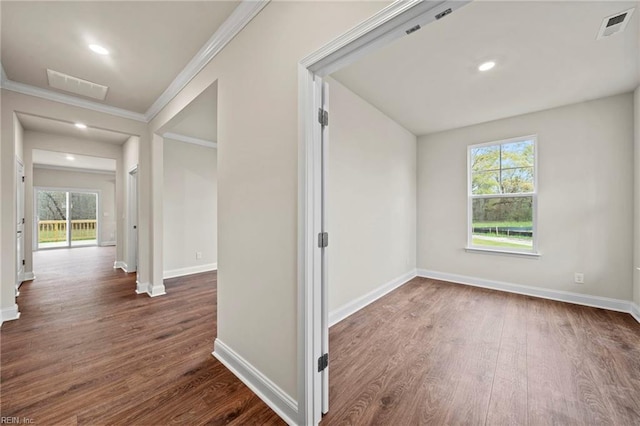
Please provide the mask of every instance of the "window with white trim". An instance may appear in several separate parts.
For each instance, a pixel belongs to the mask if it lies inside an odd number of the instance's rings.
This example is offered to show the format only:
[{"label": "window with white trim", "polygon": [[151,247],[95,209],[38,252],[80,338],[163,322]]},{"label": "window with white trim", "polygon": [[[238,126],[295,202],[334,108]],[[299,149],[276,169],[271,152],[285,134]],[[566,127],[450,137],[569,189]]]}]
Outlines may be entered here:
[{"label": "window with white trim", "polygon": [[507,140],[468,146],[468,248],[509,252],[537,253],[536,231],[536,209],[537,203],[536,172],[536,136],[527,136]]}]

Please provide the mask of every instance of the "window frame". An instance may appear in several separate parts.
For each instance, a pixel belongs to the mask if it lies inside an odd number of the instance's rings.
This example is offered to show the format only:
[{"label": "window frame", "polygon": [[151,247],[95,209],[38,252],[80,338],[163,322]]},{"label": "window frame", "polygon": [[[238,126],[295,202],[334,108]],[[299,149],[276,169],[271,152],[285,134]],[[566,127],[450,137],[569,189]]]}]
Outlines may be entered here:
[{"label": "window frame", "polygon": [[[528,135],[482,143],[469,145],[467,147],[467,243],[465,250],[469,252],[486,252],[500,254],[528,256],[532,256],[536,257],[540,255],[538,251],[538,138],[537,134]],[[472,192],[473,173],[471,169],[471,154],[473,149],[492,146],[497,146],[511,143],[524,142],[527,141],[533,141],[533,151],[534,155],[533,168],[533,191],[525,193],[487,194],[477,194],[475,196]],[[473,200],[487,198],[532,198],[532,249],[502,248],[498,247],[492,248],[485,246],[473,245],[473,238],[472,228],[473,218]],[[501,164],[499,169],[502,170]]]}]

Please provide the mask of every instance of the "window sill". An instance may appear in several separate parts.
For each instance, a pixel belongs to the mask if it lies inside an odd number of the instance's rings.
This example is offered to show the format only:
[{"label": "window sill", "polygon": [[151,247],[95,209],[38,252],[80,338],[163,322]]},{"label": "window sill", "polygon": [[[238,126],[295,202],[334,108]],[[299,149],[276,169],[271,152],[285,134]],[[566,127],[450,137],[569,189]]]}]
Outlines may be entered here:
[{"label": "window sill", "polygon": [[513,251],[505,250],[491,249],[476,247],[467,247],[463,248],[468,252],[475,253],[480,253],[496,255],[501,255],[531,258],[537,259],[542,255],[537,252],[529,252]]}]

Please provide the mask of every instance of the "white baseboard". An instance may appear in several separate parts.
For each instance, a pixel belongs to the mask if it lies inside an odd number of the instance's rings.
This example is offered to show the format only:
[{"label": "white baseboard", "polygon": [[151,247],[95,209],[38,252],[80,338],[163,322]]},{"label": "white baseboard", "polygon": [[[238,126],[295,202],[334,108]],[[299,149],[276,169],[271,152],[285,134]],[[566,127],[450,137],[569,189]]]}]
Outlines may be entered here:
[{"label": "white baseboard", "polygon": [[148,284],[149,283],[141,283],[137,281],[136,282],[136,291],[135,289],[136,294],[147,294]]},{"label": "white baseboard", "polygon": [[0,325],[5,322],[8,321],[15,320],[19,319],[20,315],[19,309],[17,303],[12,306],[7,308],[4,308],[0,309]]},{"label": "white baseboard", "polygon": [[23,281],[31,281],[36,279],[36,277],[34,274],[34,272],[25,272],[24,274]]},{"label": "white baseboard", "polygon": [[416,277],[416,269],[412,269],[406,273],[388,282],[368,293],[334,310],[329,313],[329,327],[330,327],[339,322],[373,302]]},{"label": "white baseboard", "polygon": [[147,293],[148,293],[150,297],[154,297],[161,296],[166,294],[166,290],[164,284],[162,283],[157,284],[151,283],[150,282],[147,286]]},{"label": "white baseboard", "polygon": [[604,309],[632,314],[637,320],[640,315],[636,316],[632,312],[633,302],[624,300],[589,295],[570,292],[529,286],[489,280],[466,276],[439,272],[430,270],[418,269],[417,276],[445,281],[455,283],[490,289],[547,299]]},{"label": "white baseboard", "polygon": [[101,247],[110,246],[114,246],[116,245],[116,241],[105,241],[107,242],[102,242],[98,245]]},{"label": "white baseboard", "polygon": [[638,304],[632,303],[631,302],[630,313],[634,318],[635,318],[638,323],[640,323],[640,307]]},{"label": "white baseboard", "polygon": [[136,291],[135,289],[136,294],[146,294],[151,297],[155,297],[165,295],[166,293],[165,288],[163,284],[141,283],[136,280]]},{"label": "white baseboard", "polygon": [[205,272],[217,270],[217,263],[212,263],[208,264],[200,265],[195,266],[163,271],[163,278],[165,279],[178,277]]},{"label": "white baseboard", "polygon": [[296,425],[298,416],[298,406],[296,401],[247,361],[216,337],[214,344],[214,352],[211,354],[215,357],[232,372],[273,410],[289,425]]},{"label": "white baseboard", "polygon": [[127,267],[128,269],[127,263],[123,261],[115,261],[114,264],[113,268],[116,269],[121,269],[125,272],[128,272]]}]

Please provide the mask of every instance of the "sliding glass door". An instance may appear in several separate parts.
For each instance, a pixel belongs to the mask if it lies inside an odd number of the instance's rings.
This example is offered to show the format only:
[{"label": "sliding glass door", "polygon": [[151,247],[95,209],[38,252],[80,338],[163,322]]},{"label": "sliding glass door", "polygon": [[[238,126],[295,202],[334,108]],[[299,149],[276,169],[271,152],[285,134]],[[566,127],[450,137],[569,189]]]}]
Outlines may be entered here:
[{"label": "sliding glass door", "polygon": [[98,244],[97,237],[98,223],[97,218],[98,192],[79,192],[43,189],[36,189],[37,211],[36,219],[37,241],[37,249],[84,246]]}]

